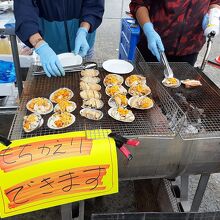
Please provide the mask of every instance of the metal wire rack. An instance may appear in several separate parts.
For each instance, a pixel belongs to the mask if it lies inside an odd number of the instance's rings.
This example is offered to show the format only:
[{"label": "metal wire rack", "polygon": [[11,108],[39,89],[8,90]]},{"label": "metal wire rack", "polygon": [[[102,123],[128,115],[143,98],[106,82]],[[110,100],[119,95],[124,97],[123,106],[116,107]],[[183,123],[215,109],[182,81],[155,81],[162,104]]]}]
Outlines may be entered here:
[{"label": "metal wire rack", "polygon": [[[175,77],[181,80],[187,79],[191,79],[200,80],[203,86],[190,89],[186,89],[182,84],[179,88],[173,89],[164,87],[168,93],[172,96],[175,101],[186,115],[187,119],[183,124],[182,128],[180,132],[181,137],[185,140],[199,139],[218,138],[220,137],[220,90],[209,80],[207,76],[199,70],[193,67],[187,63],[170,63],[171,67],[173,70]],[[163,78],[163,68],[159,64],[153,63],[149,63],[147,66],[145,62],[141,64],[143,70],[146,74],[150,74],[151,76],[155,76],[160,84]]]},{"label": "metal wire rack", "polygon": [[[109,98],[105,93],[103,83],[101,83],[102,87],[101,94],[102,92],[102,99],[105,104],[102,110],[104,117],[99,121],[93,121],[83,118],[79,113],[82,104],[82,100],[79,94],[80,73],[69,73],[64,77],[48,78],[45,76],[35,77],[31,76],[32,69],[30,69],[29,74],[21,100],[19,109],[18,109],[10,134],[11,140],[15,139],[61,133],[73,131],[87,130],[87,132],[91,130],[105,129],[109,129],[122,135],[132,137],[150,137],[173,138],[177,135],[182,123],[183,123],[184,115],[181,110],[170,97],[168,93],[164,90],[156,80],[146,75],[147,79],[147,83],[150,87],[152,91],[151,97],[155,100],[155,104],[154,108],[145,111],[132,109],[135,116],[135,121],[131,123],[125,123],[114,120],[107,114],[109,107],[107,103]],[[52,92],[61,87],[68,87],[74,92],[74,96],[72,100],[76,102],[77,108],[73,113],[76,118],[76,122],[71,126],[67,128],[59,130],[52,130],[47,127],[47,120],[52,113],[43,117],[44,119],[44,123],[42,127],[35,131],[30,133],[25,133],[22,128],[23,117],[29,113],[26,107],[27,102],[34,97],[44,97],[49,98],[49,96]],[[100,67],[100,74],[101,82],[108,73]],[[137,65],[133,73],[136,73],[145,75]],[[128,73],[125,77],[129,76]]]}]

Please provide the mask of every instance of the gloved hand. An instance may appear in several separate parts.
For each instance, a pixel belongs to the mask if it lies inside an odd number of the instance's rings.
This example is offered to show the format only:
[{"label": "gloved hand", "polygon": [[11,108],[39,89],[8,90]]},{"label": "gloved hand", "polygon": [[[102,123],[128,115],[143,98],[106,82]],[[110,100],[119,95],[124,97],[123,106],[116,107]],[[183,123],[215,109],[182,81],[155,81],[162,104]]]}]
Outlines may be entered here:
[{"label": "gloved hand", "polygon": [[216,35],[216,37],[219,33],[219,29],[220,23],[219,18],[220,20],[220,9],[217,8],[213,8],[209,10],[209,13],[204,16],[202,23],[202,27],[204,31],[204,35],[206,36],[213,31],[215,31]]},{"label": "gloved hand", "polygon": [[164,51],[164,47],[161,39],[158,33],[154,30],[153,25],[151,22],[148,22],[144,24],[143,29],[144,33],[147,38],[148,44],[148,48],[152,53],[153,55],[157,57],[157,60],[160,61],[160,51]]},{"label": "gloved hand", "polygon": [[75,42],[75,47],[74,52],[77,56],[78,53],[80,56],[84,57],[86,56],[89,49],[89,45],[86,38],[88,33],[88,30],[85,28],[84,27],[80,27],[77,32]]},{"label": "gloved hand", "polygon": [[49,45],[46,42],[42,44],[37,48],[36,47],[35,52],[40,56],[40,60],[42,65],[45,72],[48,77],[55,76],[64,76],[65,74],[65,72],[56,54]]}]

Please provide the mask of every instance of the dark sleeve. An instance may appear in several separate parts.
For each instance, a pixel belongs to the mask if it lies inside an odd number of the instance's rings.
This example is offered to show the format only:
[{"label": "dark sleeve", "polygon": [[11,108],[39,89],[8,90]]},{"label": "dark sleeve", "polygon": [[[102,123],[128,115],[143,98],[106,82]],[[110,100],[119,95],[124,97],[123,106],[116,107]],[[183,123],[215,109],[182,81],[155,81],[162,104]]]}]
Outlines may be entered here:
[{"label": "dark sleeve", "polygon": [[144,6],[148,8],[149,9],[151,2],[150,0],[131,0],[131,3],[129,5],[130,9],[130,13],[132,14],[135,19],[136,17],[136,13],[138,9],[139,8]]},{"label": "dark sleeve", "polygon": [[29,41],[29,37],[34,34],[40,32],[39,27],[39,21],[38,23],[39,17],[39,13],[38,8],[33,2],[35,1],[31,0],[14,0],[14,13],[16,22],[15,29],[16,34],[22,42],[26,44],[27,46],[32,47],[32,46]]},{"label": "dark sleeve", "polygon": [[102,21],[102,19],[104,12],[104,0],[84,0],[83,3],[82,9],[82,13],[81,17],[80,22],[88,22],[91,26],[89,32],[93,32],[94,31],[98,28]]},{"label": "dark sleeve", "polygon": [[220,7],[220,0],[211,0],[210,3],[210,5],[215,4],[219,5]]}]

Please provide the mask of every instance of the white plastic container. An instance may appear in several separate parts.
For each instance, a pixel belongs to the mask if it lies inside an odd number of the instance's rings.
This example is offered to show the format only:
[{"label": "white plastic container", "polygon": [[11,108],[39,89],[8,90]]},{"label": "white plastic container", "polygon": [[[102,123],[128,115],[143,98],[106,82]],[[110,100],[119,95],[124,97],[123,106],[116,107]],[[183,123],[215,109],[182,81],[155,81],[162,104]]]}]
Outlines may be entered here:
[{"label": "white plastic container", "polygon": [[0,83],[0,96],[13,96],[14,94],[15,88],[15,84],[13,83]]}]

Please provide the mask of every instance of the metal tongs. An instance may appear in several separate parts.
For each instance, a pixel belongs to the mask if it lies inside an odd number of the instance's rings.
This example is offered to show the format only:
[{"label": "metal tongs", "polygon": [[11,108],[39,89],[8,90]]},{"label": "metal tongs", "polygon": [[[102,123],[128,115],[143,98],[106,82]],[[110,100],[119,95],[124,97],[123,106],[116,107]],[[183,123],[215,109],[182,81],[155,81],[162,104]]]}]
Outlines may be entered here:
[{"label": "metal tongs", "polygon": [[[64,67],[64,70],[66,73],[77,72],[88,69],[97,69],[98,66],[96,62],[87,62],[81,65],[77,65]],[[44,75],[45,73],[42,67],[43,66],[37,66],[37,70],[34,70],[33,73],[34,76]]]},{"label": "metal tongs", "polygon": [[161,61],[165,68],[164,70],[164,74],[165,78],[173,78],[174,76],[173,72],[169,64],[166,56],[164,52],[160,51],[160,55]]},{"label": "metal tongs", "polygon": [[207,47],[202,63],[200,69],[203,71],[208,61],[209,53],[210,55],[211,47],[213,42],[214,36],[215,38],[216,33],[217,32],[213,31],[212,32],[208,34],[207,39],[208,37],[207,43]]}]

